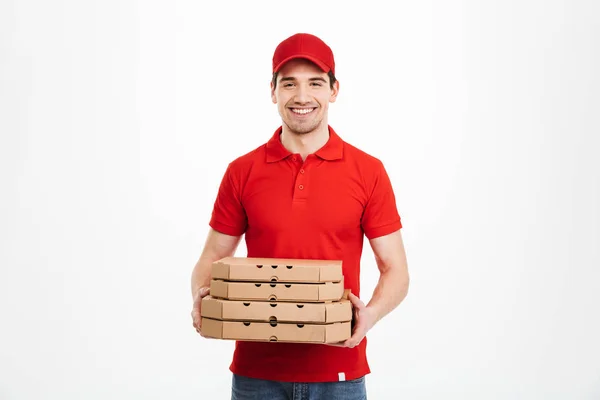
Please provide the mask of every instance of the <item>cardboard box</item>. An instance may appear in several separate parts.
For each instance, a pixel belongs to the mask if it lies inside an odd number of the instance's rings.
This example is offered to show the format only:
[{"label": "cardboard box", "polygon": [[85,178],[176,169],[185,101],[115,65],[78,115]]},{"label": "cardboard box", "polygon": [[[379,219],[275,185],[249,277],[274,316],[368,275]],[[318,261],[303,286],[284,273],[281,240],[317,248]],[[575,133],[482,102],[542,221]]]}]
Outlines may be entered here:
[{"label": "cardboard box", "polygon": [[344,281],[336,282],[314,283],[249,282],[236,282],[212,279],[210,285],[210,294],[214,297],[230,300],[282,301],[303,302],[313,302],[336,301],[340,301],[344,293]]},{"label": "cardboard box", "polygon": [[307,283],[312,282],[316,283],[323,282],[340,282],[343,278],[342,265],[342,261],[332,260],[291,259],[281,258],[257,258],[227,257],[212,263],[212,278],[223,280],[237,281],[288,282],[302,282]]},{"label": "cardboard box", "polygon": [[351,337],[351,322],[342,322],[330,324],[305,324],[283,323],[255,322],[227,321],[217,320],[203,317],[201,324],[201,332],[203,336],[219,339],[247,341],[289,342],[304,343],[333,343],[343,341]]},{"label": "cardboard box", "polygon": [[217,320],[275,322],[308,323],[321,324],[352,321],[352,303],[345,299],[335,302],[311,303],[277,302],[251,301],[223,300],[209,295],[203,298],[201,306],[201,316]]}]

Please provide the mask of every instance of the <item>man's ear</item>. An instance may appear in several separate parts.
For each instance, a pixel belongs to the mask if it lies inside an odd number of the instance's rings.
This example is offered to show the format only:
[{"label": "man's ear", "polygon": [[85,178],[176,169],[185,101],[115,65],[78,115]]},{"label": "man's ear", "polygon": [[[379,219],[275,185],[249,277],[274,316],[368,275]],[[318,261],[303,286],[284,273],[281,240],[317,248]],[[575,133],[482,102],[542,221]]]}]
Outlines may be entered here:
[{"label": "man's ear", "polygon": [[274,105],[275,103],[276,105],[277,101],[275,94],[275,86],[271,80],[270,86],[271,90],[271,98]]},{"label": "man's ear", "polygon": [[333,84],[333,86],[329,102],[333,103],[336,101],[338,93],[339,93],[339,81],[335,80],[337,81]]}]

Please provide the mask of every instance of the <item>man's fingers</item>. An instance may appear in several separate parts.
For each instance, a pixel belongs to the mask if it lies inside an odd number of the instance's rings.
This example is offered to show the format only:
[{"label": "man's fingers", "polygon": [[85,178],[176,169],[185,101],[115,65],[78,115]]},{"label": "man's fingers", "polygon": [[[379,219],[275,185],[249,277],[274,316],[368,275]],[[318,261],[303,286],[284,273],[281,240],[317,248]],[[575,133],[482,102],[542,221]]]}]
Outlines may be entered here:
[{"label": "man's fingers", "polygon": [[360,309],[358,310],[365,308],[366,306],[362,300],[358,297],[352,293],[349,293],[349,298],[355,308]]},{"label": "man's fingers", "polygon": [[345,346],[351,348],[352,348],[358,345],[362,341],[363,337],[363,335],[361,334],[355,334],[344,343]]},{"label": "man's fingers", "polygon": [[329,346],[338,347],[345,347],[345,342],[341,341],[343,342],[339,342],[325,343],[325,344]]},{"label": "man's fingers", "polygon": [[201,313],[199,307],[195,306],[192,310],[191,314],[193,326],[196,330],[198,332],[200,332],[201,324]]},{"label": "man's fingers", "polygon": [[352,348],[359,344],[362,340],[362,339],[365,335],[364,329],[362,325],[358,323],[355,327],[353,332],[350,338],[349,338],[344,342],[344,346]]},{"label": "man's fingers", "polygon": [[197,333],[201,333],[201,319],[199,319],[194,321],[194,328],[196,329]]},{"label": "man's fingers", "polygon": [[210,292],[210,288],[208,287],[201,287],[198,291],[197,296],[196,296],[198,301],[200,301],[203,297],[207,296]]},{"label": "man's fingers", "polygon": [[201,311],[201,304],[203,298],[210,294],[210,287],[201,287],[198,291],[194,300],[194,303],[191,315],[193,321],[193,325],[197,332],[202,336],[201,329],[201,318],[202,320]]},{"label": "man's fingers", "polygon": [[348,346],[346,347],[353,348],[360,344],[362,340],[362,338],[358,339],[356,339],[351,342],[345,345]]}]

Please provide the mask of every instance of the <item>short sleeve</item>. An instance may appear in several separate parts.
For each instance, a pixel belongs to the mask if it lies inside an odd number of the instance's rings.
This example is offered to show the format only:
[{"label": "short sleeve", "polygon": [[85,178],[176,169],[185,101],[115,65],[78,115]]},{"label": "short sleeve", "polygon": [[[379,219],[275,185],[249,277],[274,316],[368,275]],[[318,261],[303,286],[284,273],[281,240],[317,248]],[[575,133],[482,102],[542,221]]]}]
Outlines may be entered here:
[{"label": "short sleeve", "polygon": [[247,217],[244,208],[242,204],[239,190],[240,182],[235,179],[233,172],[232,165],[229,164],[222,178],[213,208],[209,225],[218,232],[234,236],[242,235],[245,231],[247,226]]},{"label": "short sleeve", "polygon": [[391,182],[383,164],[379,160],[376,167],[367,183],[367,188],[370,194],[364,210],[361,222],[366,238],[371,239],[392,233],[402,228],[401,219],[397,209],[396,199]]}]

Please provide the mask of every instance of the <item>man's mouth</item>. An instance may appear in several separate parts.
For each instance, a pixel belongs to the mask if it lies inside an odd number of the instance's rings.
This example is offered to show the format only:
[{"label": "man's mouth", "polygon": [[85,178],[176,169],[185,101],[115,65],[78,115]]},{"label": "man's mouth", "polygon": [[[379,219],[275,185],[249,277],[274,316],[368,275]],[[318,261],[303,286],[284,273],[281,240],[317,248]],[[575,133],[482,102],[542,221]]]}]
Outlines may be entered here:
[{"label": "man's mouth", "polygon": [[316,109],[314,108],[290,108],[291,111],[296,114],[300,115],[304,115],[308,114],[314,110]]}]

